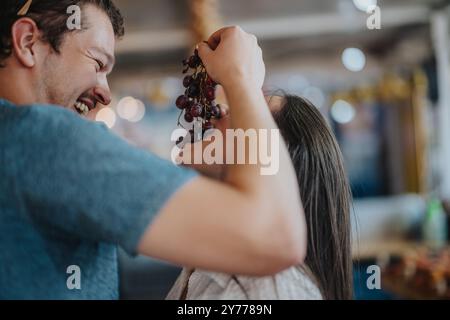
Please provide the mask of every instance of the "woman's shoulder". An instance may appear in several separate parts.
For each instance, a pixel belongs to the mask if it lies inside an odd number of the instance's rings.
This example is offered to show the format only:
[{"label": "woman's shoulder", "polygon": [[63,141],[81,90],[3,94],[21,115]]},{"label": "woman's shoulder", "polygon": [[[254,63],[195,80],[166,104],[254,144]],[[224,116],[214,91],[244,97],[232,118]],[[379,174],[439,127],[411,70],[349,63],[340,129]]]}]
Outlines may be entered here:
[{"label": "woman's shoulder", "polygon": [[321,300],[322,296],[311,271],[306,266],[299,266],[288,269],[273,276],[262,277],[237,276],[198,270],[189,275],[184,271],[173,288],[171,298],[179,299],[182,291],[187,288],[187,292],[186,298],[194,300],[198,299],[203,300],[209,299],[222,300],[248,299],[249,300]]},{"label": "woman's shoulder", "polygon": [[253,300],[264,299],[291,300],[322,300],[322,296],[316,283],[315,278],[311,271],[305,266],[296,266],[269,277],[256,278],[252,277],[237,277],[238,279],[246,290],[249,299]]},{"label": "woman's shoulder", "polygon": [[322,300],[323,298],[319,288],[317,280],[313,273],[306,265],[293,267],[276,275],[275,276],[280,294],[280,299],[314,300]]}]

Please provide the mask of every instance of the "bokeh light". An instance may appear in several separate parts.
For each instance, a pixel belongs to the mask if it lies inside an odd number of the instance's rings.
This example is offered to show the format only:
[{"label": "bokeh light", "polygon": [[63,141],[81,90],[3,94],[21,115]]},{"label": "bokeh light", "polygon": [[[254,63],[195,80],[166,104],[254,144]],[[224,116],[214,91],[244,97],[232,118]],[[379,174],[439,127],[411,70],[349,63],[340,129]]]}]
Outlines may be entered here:
[{"label": "bokeh light", "polygon": [[357,48],[349,48],[345,49],[342,55],[342,62],[347,69],[354,72],[358,72],[363,70],[366,64],[366,57],[363,51]]},{"label": "bokeh light", "polygon": [[112,108],[107,107],[98,111],[97,115],[96,116],[96,121],[100,122],[104,122],[108,128],[113,128],[116,122],[116,114]]},{"label": "bokeh light", "polygon": [[342,124],[346,124],[352,121],[354,118],[356,114],[355,108],[349,103],[343,100],[337,100],[333,105],[331,109],[331,115],[332,119],[338,123]]}]

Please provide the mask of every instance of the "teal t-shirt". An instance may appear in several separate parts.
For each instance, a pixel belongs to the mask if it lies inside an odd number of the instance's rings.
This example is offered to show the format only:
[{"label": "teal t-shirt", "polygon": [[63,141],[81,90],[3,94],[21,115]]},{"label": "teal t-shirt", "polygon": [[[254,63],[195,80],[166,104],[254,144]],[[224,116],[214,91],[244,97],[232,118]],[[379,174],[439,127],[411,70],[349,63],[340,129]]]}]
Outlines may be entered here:
[{"label": "teal t-shirt", "polygon": [[133,255],[141,237],[160,209],[178,189],[197,174],[176,166],[149,153],[133,147],[114,135],[103,125],[86,120],[71,111],[56,106],[39,106],[17,107],[0,98],[0,299],[117,299],[119,294],[117,251],[117,245]]}]

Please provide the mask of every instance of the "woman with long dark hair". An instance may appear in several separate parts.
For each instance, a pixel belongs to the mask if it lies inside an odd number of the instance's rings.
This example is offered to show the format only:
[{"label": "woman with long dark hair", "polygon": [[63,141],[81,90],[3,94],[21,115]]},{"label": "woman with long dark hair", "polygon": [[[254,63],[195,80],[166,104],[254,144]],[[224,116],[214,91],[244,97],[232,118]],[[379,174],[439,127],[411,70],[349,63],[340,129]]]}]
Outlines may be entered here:
[{"label": "woman with long dark hair", "polygon": [[350,241],[351,234],[350,217],[351,194],[340,149],[331,129],[318,109],[308,101],[298,96],[286,95],[268,97],[268,104],[287,144],[296,172],[306,218],[308,235],[307,254],[304,264],[292,268],[270,277],[250,277],[215,273],[185,268],[169,294],[168,299],[352,299],[352,267]]}]

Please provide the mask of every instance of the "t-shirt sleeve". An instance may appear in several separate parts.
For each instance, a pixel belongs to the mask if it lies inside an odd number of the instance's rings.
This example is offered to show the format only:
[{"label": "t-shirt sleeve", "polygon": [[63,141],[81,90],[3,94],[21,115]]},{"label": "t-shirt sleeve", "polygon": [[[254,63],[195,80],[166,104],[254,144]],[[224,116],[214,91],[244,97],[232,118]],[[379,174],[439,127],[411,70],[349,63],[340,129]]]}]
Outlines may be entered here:
[{"label": "t-shirt sleeve", "polygon": [[28,116],[21,121],[15,137],[18,148],[14,166],[17,195],[24,207],[23,211],[30,221],[44,231],[57,231],[68,236],[92,241],[107,242],[118,244],[131,254],[135,254],[138,242],[154,217],[174,193],[196,175],[193,171],[183,168],[177,167],[169,161],[163,160],[150,153],[132,146],[110,132],[102,125],[85,120],[66,110],[60,110],[55,107],[31,107]]}]

